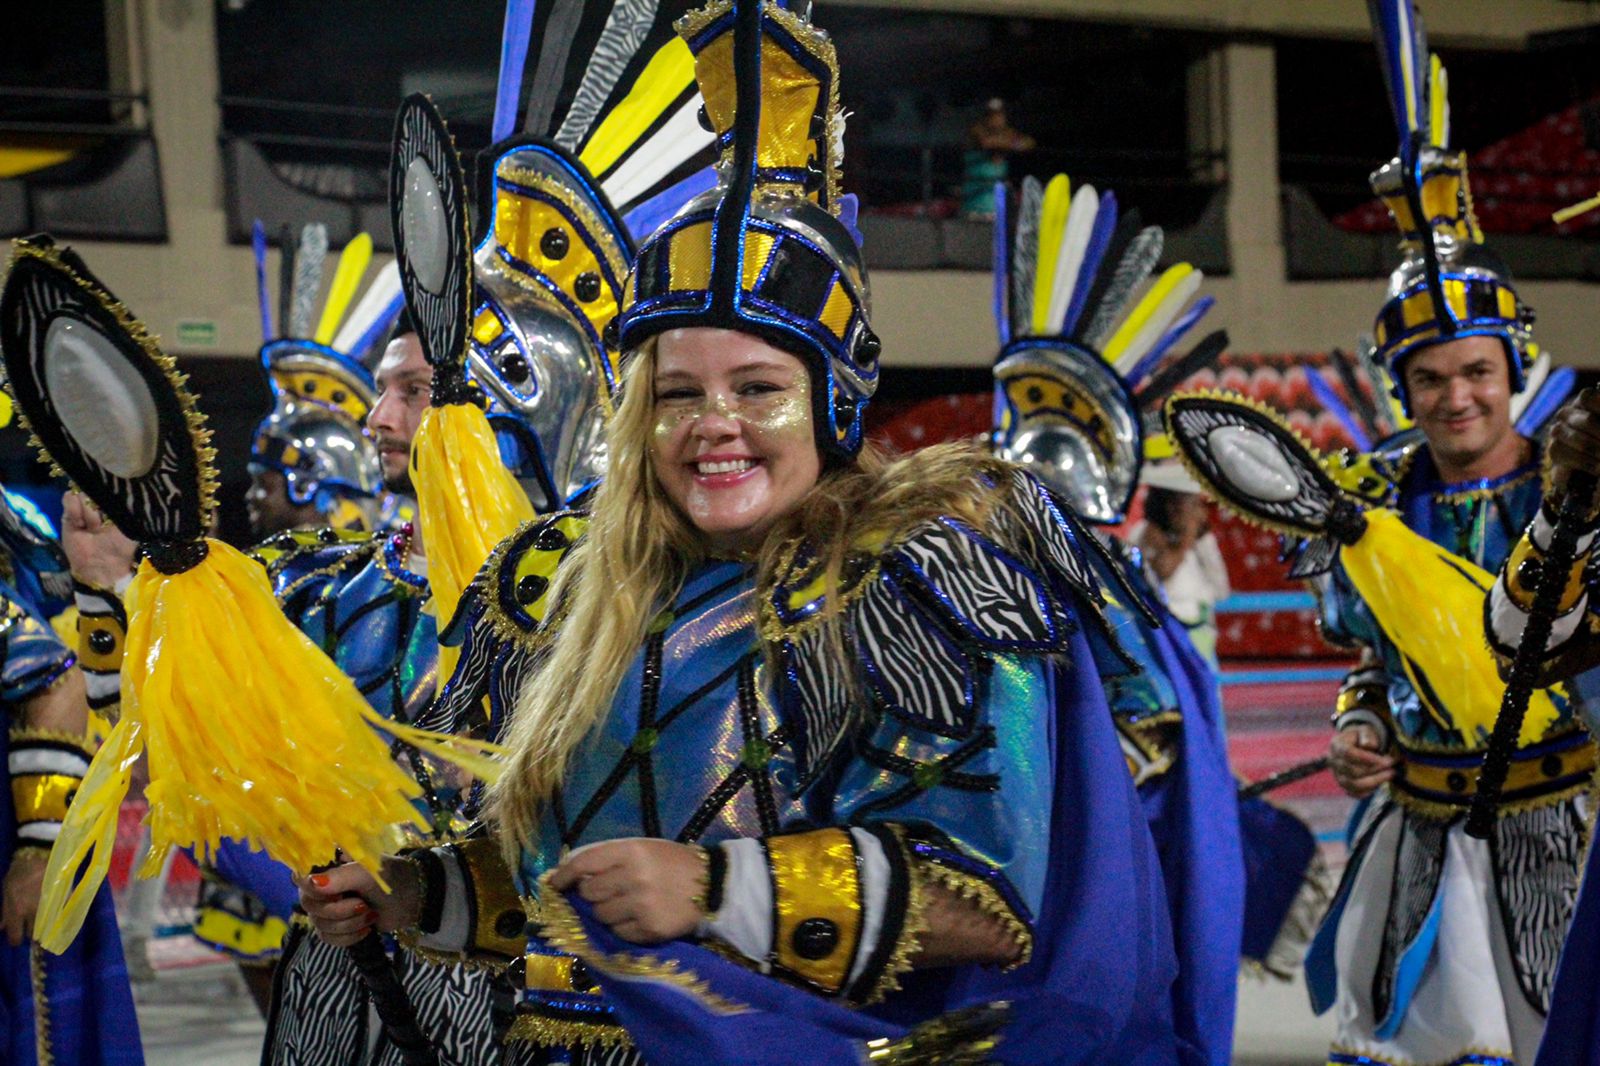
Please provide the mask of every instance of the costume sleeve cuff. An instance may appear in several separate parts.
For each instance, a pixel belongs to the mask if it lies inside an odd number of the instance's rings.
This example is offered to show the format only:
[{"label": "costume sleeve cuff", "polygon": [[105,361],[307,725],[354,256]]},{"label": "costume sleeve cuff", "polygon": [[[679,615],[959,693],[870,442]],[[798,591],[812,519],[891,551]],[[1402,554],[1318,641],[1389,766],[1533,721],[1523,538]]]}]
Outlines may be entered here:
[{"label": "costume sleeve cuff", "polygon": [[67,811],[87,771],[91,758],[82,738],[60,732],[27,728],[15,728],[10,731],[8,770],[17,827],[16,845],[50,847],[58,837]]},{"label": "costume sleeve cuff", "polygon": [[908,966],[911,881],[903,845],[889,830],[834,828],[758,839],[737,839],[719,845],[726,862],[721,907],[701,923],[700,935],[721,940],[753,963],[757,969],[820,993],[868,1003],[881,997],[893,975]]},{"label": "costume sleeve cuff", "polygon": [[[1504,661],[1513,657],[1521,643],[1538,586],[1546,568],[1545,553],[1552,531],[1548,516],[1542,508],[1525,536],[1517,543],[1486,599],[1485,624],[1492,650]],[[1592,602],[1587,573],[1596,536],[1590,532],[1580,539],[1578,552],[1566,576],[1545,655],[1547,665],[1561,657],[1569,643],[1581,629]]]},{"label": "costume sleeve cuff", "polygon": [[[120,673],[126,640],[127,620],[119,591],[92,586],[74,581],[74,597],[78,612],[78,658],[85,677],[88,702],[92,710],[103,711],[116,705],[120,698]],[[124,589],[130,578],[118,584]]]},{"label": "costume sleeve cuff", "polygon": [[426,954],[454,961],[474,960],[501,967],[522,956],[527,947],[527,918],[521,899],[500,854],[498,841],[484,835],[460,843],[409,852],[421,874],[422,896],[418,927],[408,944]]}]

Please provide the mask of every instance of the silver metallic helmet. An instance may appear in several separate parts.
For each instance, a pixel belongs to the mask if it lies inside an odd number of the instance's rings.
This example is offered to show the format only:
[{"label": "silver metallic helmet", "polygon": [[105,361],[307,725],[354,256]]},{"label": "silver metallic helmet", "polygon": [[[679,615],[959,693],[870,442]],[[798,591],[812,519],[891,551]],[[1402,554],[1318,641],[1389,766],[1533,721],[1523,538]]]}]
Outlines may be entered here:
[{"label": "silver metallic helmet", "polygon": [[1027,466],[1086,519],[1097,522],[1119,522],[1139,481],[1143,436],[1137,404],[1111,366],[1096,354],[1069,344],[1034,340],[1010,345],[994,367],[997,417],[993,448],[1001,458]]},{"label": "silver metallic helmet", "polygon": [[498,146],[494,149],[491,229],[472,255],[476,295],[467,351],[468,370],[488,399],[488,416],[500,440],[503,459],[524,483],[537,509],[555,509],[597,478],[604,468],[603,430],[617,371],[603,338],[616,312],[634,248],[625,226],[600,187],[570,153],[543,140]]},{"label": "silver metallic helmet", "polygon": [[252,474],[271,469],[283,475],[289,500],[294,506],[314,505],[329,524],[341,528],[374,528],[383,488],[378,454],[374,444],[361,427],[338,412],[319,405],[290,400],[280,405],[260,423],[252,442],[249,466]]}]

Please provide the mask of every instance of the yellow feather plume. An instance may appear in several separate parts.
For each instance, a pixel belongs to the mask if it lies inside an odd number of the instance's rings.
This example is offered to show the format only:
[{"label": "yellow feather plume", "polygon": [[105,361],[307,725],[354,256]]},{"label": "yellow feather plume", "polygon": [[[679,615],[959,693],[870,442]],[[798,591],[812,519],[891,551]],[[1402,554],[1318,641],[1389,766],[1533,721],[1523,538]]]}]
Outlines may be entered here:
[{"label": "yellow feather plume", "polygon": [[1107,362],[1115,365],[1127,346],[1140,332],[1169,294],[1186,278],[1195,271],[1189,263],[1179,263],[1169,268],[1146,294],[1134,310],[1111,337],[1102,354]]},{"label": "yellow feather plume", "polygon": [[[482,408],[467,403],[428,408],[423,416],[414,441],[411,460],[418,505],[418,522],[428,559],[428,575],[433,606],[441,627],[452,618],[463,590],[486,561],[493,548],[535,515],[529,499],[502,461],[494,433]],[[449,677],[459,653],[453,649],[440,648],[440,678]]]},{"label": "yellow feather plume", "polygon": [[331,343],[355,296],[357,288],[371,261],[373,253],[373,241],[366,232],[357,234],[346,246],[340,256],[330,291],[313,338],[319,344],[327,345]]},{"label": "yellow feather plume", "polygon": [[[1386,510],[1367,511],[1367,530],[1355,545],[1341,547],[1340,558],[1347,574],[1391,642],[1414,665],[1412,681],[1419,681],[1418,670],[1449,716],[1448,726],[1456,730],[1466,744],[1475,747],[1485,744],[1497,717],[1505,688],[1483,633],[1484,598],[1496,578],[1467,560],[1454,555],[1408,528],[1396,513]],[[1537,741],[1559,715],[1547,690],[1534,693],[1523,723],[1519,744]]]},{"label": "yellow feather plume", "polygon": [[1039,248],[1035,276],[1031,320],[1031,332],[1037,335],[1043,335],[1050,331],[1049,307],[1054,286],[1054,279],[1063,242],[1065,226],[1070,208],[1071,192],[1070,182],[1066,174],[1058,174],[1047,184],[1043,199],[1038,234]]},{"label": "yellow feather plume", "polygon": [[417,782],[396,764],[379,729],[419,744],[424,752],[493,777],[495,746],[391,725],[372,709],[353,683],[318,646],[286,620],[260,565],[222,542],[207,540],[208,554],[201,563],[179,574],[166,575],[144,561],[127,592],[128,617],[120,720],[91,766],[49,859],[37,927],[40,944],[58,953],[71,944],[109,865],[118,809],[140,750],[148,751],[152,854],[144,870],[156,869],[172,847],[192,847],[204,861],[225,837],[251,843],[303,875],[341,852],[375,872],[397,825],[429,826],[413,801],[421,794]]}]

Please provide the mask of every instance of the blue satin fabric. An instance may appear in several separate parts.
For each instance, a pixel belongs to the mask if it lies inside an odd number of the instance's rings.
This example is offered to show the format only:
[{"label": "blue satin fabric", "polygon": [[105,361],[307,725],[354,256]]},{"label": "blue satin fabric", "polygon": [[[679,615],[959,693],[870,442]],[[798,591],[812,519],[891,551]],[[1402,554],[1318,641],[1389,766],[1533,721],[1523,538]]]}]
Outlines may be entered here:
[{"label": "blue satin fabric", "polygon": [[[64,1066],[136,1066],[143,1062],[138,1026],[108,883],[100,886],[81,932],[67,951],[58,957],[31,945],[13,947],[0,939],[0,1026],[4,1026],[6,1066],[32,1066],[40,1061],[36,1039],[37,1004],[41,1004],[47,1020],[46,1062]],[[0,666],[0,696],[8,708],[49,686],[75,659],[44,620],[31,612],[14,621],[4,636],[4,662]],[[0,788],[0,870],[8,869],[15,849],[16,820],[9,787]],[[9,730],[0,730],[0,766],[9,754]],[[27,609],[13,588],[0,583],[0,595]],[[35,988],[36,973],[43,985]]]},{"label": "blue satin fabric", "polygon": [[[1113,715],[1130,718],[1176,710],[1181,714],[1175,763],[1167,772],[1146,782],[1138,789],[1159,857],[1174,934],[1179,970],[1172,994],[1177,1032],[1186,1047],[1186,1061],[1224,1066],[1231,1061],[1238,968],[1244,921],[1245,868],[1234,780],[1228,763],[1217,679],[1179,622],[1147,593],[1147,603],[1160,620],[1157,626],[1131,605],[1114,603],[1105,608],[1122,651],[1137,664],[1137,670],[1106,678],[1107,693]],[[1117,558],[1124,580],[1148,593],[1145,577],[1133,562]],[[1120,588],[1116,578],[1097,565],[1097,576],[1107,588]],[[1113,665],[1103,653],[1106,675]],[[1297,886],[1303,865],[1294,872]]]},{"label": "blue satin fabric", "polygon": [[[640,947],[618,941],[577,904],[589,935],[602,951],[669,960],[717,996],[740,1005],[736,1014],[717,1011],[670,979],[599,977],[611,1005],[647,1061],[658,1064],[857,1062],[865,1040],[902,1037],[912,1026],[962,1007],[1003,1000],[1013,1003],[998,1060],[1013,1063],[1177,1063],[1171,988],[1177,971],[1159,866],[1145,817],[1129,778],[1088,642],[1080,631],[1062,661],[997,657],[981,719],[997,726],[996,745],[962,770],[1001,775],[998,792],[966,794],[957,802],[926,794],[877,813],[869,808],[878,786],[873,768],[852,765],[812,786],[792,810],[835,820],[928,821],[949,834],[972,855],[1000,865],[1014,902],[1026,907],[1035,936],[1031,962],[1009,973],[976,965],[907,973],[903,988],[876,1007],[858,1010],[768,978],[692,942]],[[933,748],[957,743],[887,721],[872,742]],[[683,749],[685,766],[705,759],[705,746]],[[549,856],[528,857],[523,876],[536,872]],[[637,835],[639,827],[617,822],[613,835]],[[591,775],[580,756],[577,780]],[[754,647],[754,630],[739,639]]]}]

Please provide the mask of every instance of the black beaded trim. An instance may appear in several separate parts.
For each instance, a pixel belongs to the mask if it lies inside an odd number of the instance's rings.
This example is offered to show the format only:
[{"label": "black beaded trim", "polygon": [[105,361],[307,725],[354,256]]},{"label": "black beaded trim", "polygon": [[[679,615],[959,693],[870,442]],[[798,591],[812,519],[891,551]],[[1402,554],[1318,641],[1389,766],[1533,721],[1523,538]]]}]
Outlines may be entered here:
[{"label": "black beaded trim", "polygon": [[424,848],[410,853],[405,857],[417,864],[422,892],[421,905],[417,926],[422,933],[430,935],[438,932],[442,924],[445,895],[446,874],[442,859],[431,849]]},{"label": "black beaded trim", "polygon": [[198,566],[209,555],[209,548],[204,539],[187,541],[149,541],[142,545],[145,555],[156,570],[163,574],[172,576],[184,573]]}]

